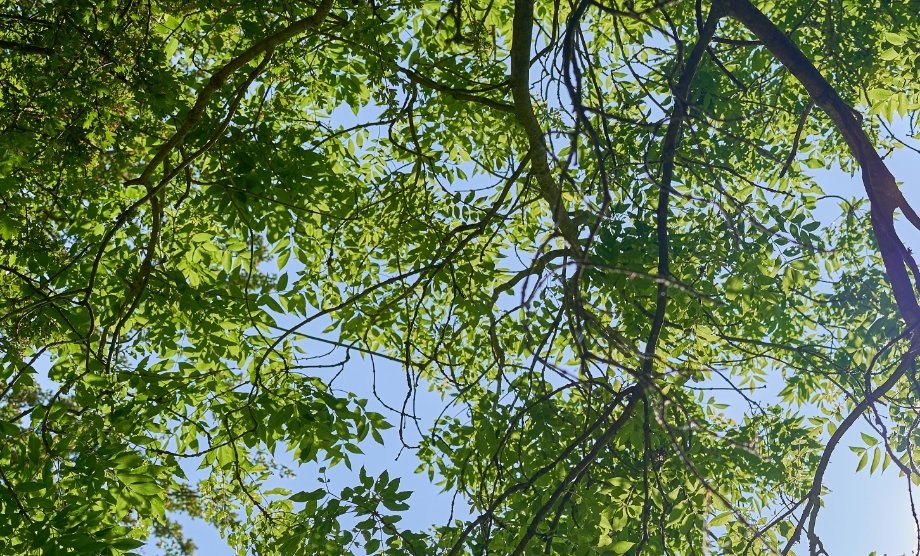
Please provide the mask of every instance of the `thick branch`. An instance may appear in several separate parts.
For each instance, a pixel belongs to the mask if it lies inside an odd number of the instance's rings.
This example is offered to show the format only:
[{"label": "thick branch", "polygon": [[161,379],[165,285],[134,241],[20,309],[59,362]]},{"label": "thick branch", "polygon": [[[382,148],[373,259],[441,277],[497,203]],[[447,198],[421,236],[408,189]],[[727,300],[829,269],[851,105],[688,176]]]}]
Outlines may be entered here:
[{"label": "thick branch", "polygon": [[915,262],[894,229],[894,211],[899,207],[915,227],[920,228],[920,219],[903,197],[893,176],[876,150],[861,125],[861,118],[843,99],[808,58],[788,37],[748,0],[717,0],[717,5],[754,34],[761,42],[796,78],[804,87],[813,100],[830,118],[838,129],[862,169],[863,182],[871,204],[872,224],[883,260],[902,318],[910,325],[920,322],[920,310],[909,272],[917,273]]},{"label": "thick branch", "polygon": [[537,182],[541,195],[552,207],[554,223],[577,261],[583,261],[584,257],[579,240],[578,228],[571,220],[562,202],[562,192],[554,179],[549,165],[543,131],[534,113],[530,93],[530,54],[532,42],[533,14],[533,0],[515,0],[515,6],[512,29],[513,35],[510,55],[511,61],[511,86],[516,118],[525,131],[530,145],[532,173]]},{"label": "thick branch", "polygon": [[8,50],[25,54],[38,54],[47,56],[53,54],[53,49],[38,45],[26,43],[21,43],[5,40],[0,40],[0,50]]}]

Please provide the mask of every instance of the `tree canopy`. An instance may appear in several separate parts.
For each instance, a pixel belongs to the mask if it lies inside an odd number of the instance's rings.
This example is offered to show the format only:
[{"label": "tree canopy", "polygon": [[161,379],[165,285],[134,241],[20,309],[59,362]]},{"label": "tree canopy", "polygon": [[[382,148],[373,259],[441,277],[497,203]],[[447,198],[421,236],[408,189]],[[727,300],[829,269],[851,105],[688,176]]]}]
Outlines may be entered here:
[{"label": "tree canopy", "polygon": [[[826,554],[816,530],[828,461],[854,423],[865,418],[876,431],[855,448],[868,471],[893,466],[918,483],[916,356],[920,350],[917,264],[895,228],[896,215],[920,227],[887,164],[888,153],[909,143],[920,95],[920,3],[846,0],[400,0],[224,3],[199,0],[4,1],[0,14],[0,552],[6,554],[122,554],[155,542],[174,555],[192,550],[175,517],[184,512],[212,523],[238,552],[256,554]],[[461,507],[450,521],[419,530],[402,524],[411,493],[388,473],[369,474],[351,461],[373,442],[402,442],[419,472],[444,489],[443,504]],[[296,493],[276,486],[275,479],[302,465],[352,468],[349,485],[302,472]],[[833,166],[861,175],[867,195],[848,199],[813,173]],[[402,385],[406,402],[395,406],[375,399],[380,381]],[[426,421],[412,409],[418,396],[441,402],[444,411]],[[363,376],[363,390],[337,387],[340,372]]]}]

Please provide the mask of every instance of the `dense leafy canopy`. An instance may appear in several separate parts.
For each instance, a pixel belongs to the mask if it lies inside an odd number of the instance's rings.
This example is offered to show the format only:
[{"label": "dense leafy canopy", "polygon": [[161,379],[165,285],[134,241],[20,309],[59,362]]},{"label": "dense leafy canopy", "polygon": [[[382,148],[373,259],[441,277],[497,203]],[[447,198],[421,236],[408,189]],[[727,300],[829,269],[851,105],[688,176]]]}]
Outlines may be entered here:
[{"label": "dense leafy canopy", "polygon": [[[824,550],[814,530],[827,460],[854,421],[868,415],[883,441],[867,436],[860,467],[897,466],[914,477],[917,396],[910,339],[919,316],[912,277],[920,275],[892,225],[896,209],[918,223],[879,156],[901,144],[888,128],[920,108],[920,3],[911,1],[581,0],[571,2],[519,0],[255,2],[35,0],[3,3],[0,23],[0,553],[103,554],[128,552],[155,538],[176,553],[190,550],[174,520],[177,511],[206,518],[242,553],[273,554],[770,554]],[[469,509],[428,530],[403,527],[409,494],[387,473],[374,477],[357,468],[346,486],[303,475],[304,491],[290,492],[271,485],[291,464],[346,465],[370,442],[397,441],[395,425],[424,472]],[[838,166],[863,173],[869,201],[842,198],[811,169]],[[404,384],[407,404],[385,407],[372,398],[372,380]],[[414,420],[412,398],[442,399],[445,411],[431,422]],[[338,390],[332,376],[346,369],[366,377],[365,391]],[[386,377],[373,371],[383,360],[398,364]]]}]

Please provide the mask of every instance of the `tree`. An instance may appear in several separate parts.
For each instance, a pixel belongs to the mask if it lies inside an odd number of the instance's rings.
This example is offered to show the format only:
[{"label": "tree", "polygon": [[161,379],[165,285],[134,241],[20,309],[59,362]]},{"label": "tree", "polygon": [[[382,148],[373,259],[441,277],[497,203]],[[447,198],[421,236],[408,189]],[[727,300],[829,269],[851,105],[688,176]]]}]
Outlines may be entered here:
[{"label": "tree", "polygon": [[[239,551],[263,554],[704,554],[825,553],[816,529],[828,460],[853,424],[866,417],[877,432],[862,449],[862,467],[896,466],[916,483],[918,268],[894,226],[897,211],[920,229],[882,155],[906,143],[890,127],[914,115],[920,79],[917,2],[691,0],[591,1],[477,0],[290,3],[72,0],[7,3],[0,13],[0,292],[0,431],[0,546],[5,554],[123,553],[155,537],[177,554],[191,550],[172,514],[185,511],[213,523]],[[347,487],[316,480],[313,489],[292,493],[268,485],[288,462],[345,465],[393,424],[429,476],[469,507],[469,515],[426,531],[400,525],[408,496],[396,479],[356,469]],[[375,360],[398,362],[407,402],[395,409],[333,386],[330,372],[352,357],[371,385]],[[842,198],[808,170],[838,165],[862,176],[868,200]],[[410,441],[413,398],[421,388],[443,398],[445,412]]]}]

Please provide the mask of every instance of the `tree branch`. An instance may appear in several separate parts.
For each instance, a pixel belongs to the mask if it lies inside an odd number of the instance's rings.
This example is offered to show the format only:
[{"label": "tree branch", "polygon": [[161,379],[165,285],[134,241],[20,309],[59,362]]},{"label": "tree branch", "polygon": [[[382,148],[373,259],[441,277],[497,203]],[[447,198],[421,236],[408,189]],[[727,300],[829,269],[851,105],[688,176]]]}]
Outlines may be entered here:
[{"label": "tree branch", "polygon": [[895,299],[902,317],[909,326],[920,321],[920,310],[909,271],[918,274],[914,260],[894,229],[894,211],[900,208],[914,226],[920,229],[920,218],[908,204],[898,188],[895,179],[863,130],[861,116],[847,104],[809,59],[771,20],[747,0],[716,0],[716,4],[755,35],[761,42],[796,78],[804,87],[816,105],[828,115],[839,131],[862,169],[862,179],[871,204],[872,224]]},{"label": "tree branch", "polygon": [[25,54],[36,54],[48,56],[53,54],[53,49],[37,45],[25,43],[21,43],[5,40],[0,40],[0,50],[8,50]]},{"label": "tree branch", "polygon": [[232,59],[212,75],[197,96],[196,101],[175,133],[160,147],[154,156],[148,163],[140,176],[126,183],[131,184],[149,184],[154,171],[157,167],[182,141],[201,119],[211,98],[235,72],[256,58],[304,32],[321,24],[331,10],[334,0],[323,0],[317,8],[313,15],[295,22],[278,32],[264,38],[252,45],[238,56]]},{"label": "tree branch", "polygon": [[562,193],[560,187],[555,183],[548,161],[544,133],[535,115],[530,94],[530,54],[532,42],[533,20],[533,0],[515,0],[515,6],[512,27],[512,43],[510,52],[511,64],[511,85],[515,116],[527,135],[531,154],[532,173],[537,181],[541,195],[552,207],[553,221],[577,261],[583,261],[584,254],[580,244],[578,228],[570,218],[562,202]]},{"label": "tree branch", "polygon": [[477,103],[499,111],[513,113],[515,106],[480,95],[468,90],[447,86],[408,68],[397,67],[397,70],[404,75],[411,82],[422,86],[445,94],[456,99]]},{"label": "tree branch", "polygon": [[673,90],[674,107],[662,145],[661,164],[661,172],[656,219],[656,230],[658,246],[658,274],[663,280],[658,283],[657,292],[656,308],[650,332],[646,344],[642,366],[642,376],[647,379],[651,374],[658,341],[664,321],[667,303],[667,294],[670,277],[669,252],[669,242],[667,225],[674,170],[674,163],[683,130],[683,124],[688,114],[687,103],[691,84],[698,67],[716,30],[720,16],[717,8],[713,7],[688,58]]}]

